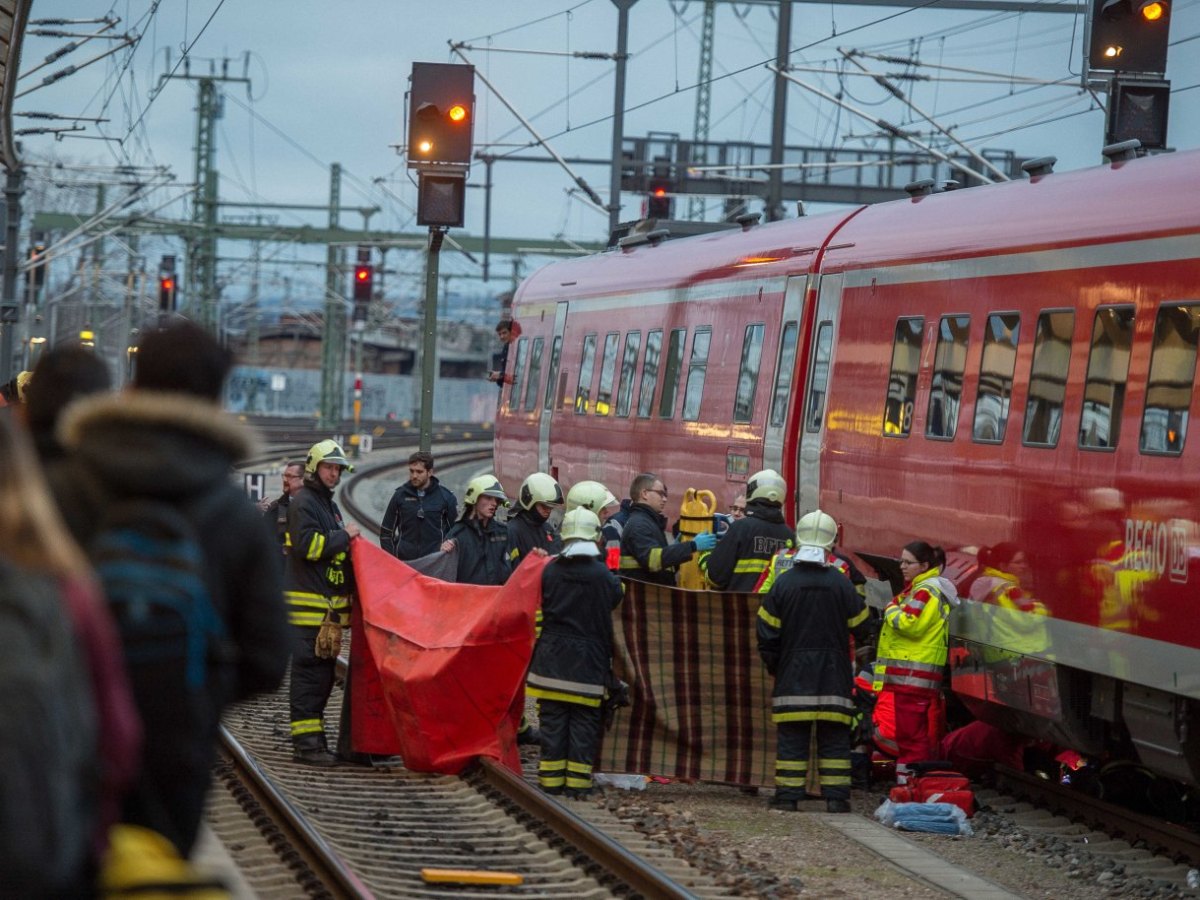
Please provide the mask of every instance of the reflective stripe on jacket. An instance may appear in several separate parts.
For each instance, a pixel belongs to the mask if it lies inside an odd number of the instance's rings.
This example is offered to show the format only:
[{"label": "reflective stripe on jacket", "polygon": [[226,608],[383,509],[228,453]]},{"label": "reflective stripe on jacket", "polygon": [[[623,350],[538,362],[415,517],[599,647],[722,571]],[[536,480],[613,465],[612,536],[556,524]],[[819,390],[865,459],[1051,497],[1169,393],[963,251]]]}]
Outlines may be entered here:
[{"label": "reflective stripe on jacket", "polygon": [[912,583],[894,599],[884,611],[874,671],[873,691],[886,689],[913,692],[936,692],[941,688],[948,650],[948,622],[951,606],[939,582],[940,568],[932,568],[913,579]]}]

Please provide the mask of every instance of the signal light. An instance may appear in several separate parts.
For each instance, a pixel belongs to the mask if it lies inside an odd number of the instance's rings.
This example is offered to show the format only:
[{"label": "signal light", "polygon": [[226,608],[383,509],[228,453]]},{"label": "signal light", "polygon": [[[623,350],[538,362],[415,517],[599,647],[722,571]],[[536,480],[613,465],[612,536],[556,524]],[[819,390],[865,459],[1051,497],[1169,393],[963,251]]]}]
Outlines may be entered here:
[{"label": "signal light", "polygon": [[1160,75],[1166,71],[1170,18],[1170,5],[1168,0],[1093,0],[1088,47],[1088,60],[1090,68],[1118,72],[1136,72]]},{"label": "signal light", "polygon": [[176,281],[173,275],[162,275],[159,280],[159,308],[161,312],[171,312],[175,311]]},{"label": "signal light", "polygon": [[373,285],[373,266],[368,264],[357,264],[354,270],[353,297],[354,302],[369,302],[371,298]]},{"label": "signal light", "polygon": [[467,117],[467,111],[465,107],[459,104],[456,104],[451,107],[447,113],[447,117],[453,122],[460,123]]},{"label": "signal light", "polygon": [[471,161],[473,135],[474,67],[469,65],[424,63],[414,63],[412,67],[408,123],[408,164],[410,168],[428,168],[447,165],[465,168]]},{"label": "signal light", "polygon": [[650,192],[646,202],[646,218],[659,219],[670,219],[672,216],[673,198],[669,195],[668,184],[662,180],[655,179],[650,182]]},{"label": "signal light", "polygon": [[1143,19],[1153,22],[1162,18],[1166,13],[1166,4],[1157,0],[1148,0],[1148,2],[1142,2],[1139,8],[1139,12]]}]

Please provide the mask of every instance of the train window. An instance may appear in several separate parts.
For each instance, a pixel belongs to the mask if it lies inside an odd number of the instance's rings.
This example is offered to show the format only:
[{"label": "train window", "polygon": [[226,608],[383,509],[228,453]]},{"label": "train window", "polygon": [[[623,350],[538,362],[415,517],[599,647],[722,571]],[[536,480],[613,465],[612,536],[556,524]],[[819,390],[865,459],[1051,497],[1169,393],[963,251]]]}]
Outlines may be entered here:
[{"label": "train window", "polygon": [[1040,314],[1035,336],[1029,383],[1029,391],[1025,409],[1023,443],[1033,446],[1056,447],[1060,436],[1062,412],[1067,380],[1074,323],[1074,311],[1047,311]]},{"label": "train window", "polygon": [[621,367],[621,372],[617,396],[616,415],[620,417],[628,416],[631,408],[634,380],[641,343],[641,334],[638,330],[627,333]]},{"label": "train window", "polygon": [[527,386],[524,399],[524,410],[528,412],[535,408],[540,379],[542,355],[544,344],[544,337],[538,337],[533,340],[531,348]]},{"label": "train window", "polygon": [[562,336],[554,336],[550,357],[547,380],[544,398],[544,410],[550,410],[554,396],[555,387],[558,377],[561,352]]},{"label": "train window", "polygon": [[697,421],[699,416],[711,339],[711,327],[697,328],[694,335],[684,395],[682,419],[686,421]]},{"label": "train window", "polygon": [[755,396],[761,363],[761,355],[765,326],[761,323],[747,326],[742,349],[733,416],[734,423],[750,423],[753,417]]},{"label": "train window", "polygon": [[614,332],[606,335],[601,364],[600,384],[598,388],[596,404],[596,415],[608,416],[611,411],[612,393],[615,376],[616,356],[620,333]]},{"label": "train window", "polygon": [[1140,438],[1140,450],[1145,453],[1179,455],[1182,451],[1187,430],[1200,337],[1200,305],[1164,304],[1158,309]]},{"label": "train window", "polygon": [[513,371],[513,381],[511,386],[508,406],[511,411],[520,409],[522,378],[528,341],[528,338],[520,338],[517,343],[517,349]]},{"label": "train window", "polygon": [[587,415],[589,407],[597,337],[596,333],[586,334],[583,342],[575,407],[575,414],[580,415]]},{"label": "train window", "polygon": [[899,319],[896,326],[891,367],[885,405],[883,432],[885,436],[907,436],[911,431],[924,318],[918,317]]},{"label": "train window", "polygon": [[1016,353],[1019,339],[1020,317],[1018,313],[995,313],[988,316],[986,324],[973,426],[973,440],[986,443],[1002,443],[1005,434],[1015,370]]},{"label": "train window", "polygon": [[931,381],[926,426],[926,437],[952,439],[955,435],[961,400],[963,378],[970,320],[967,315],[943,316],[939,322],[938,337]]},{"label": "train window", "polygon": [[785,422],[789,398],[796,351],[797,335],[797,322],[786,322],[781,337],[771,410],[770,423],[771,427],[781,427]]},{"label": "train window", "polygon": [[661,418],[669,418],[673,416],[675,400],[677,396],[679,377],[682,365],[686,335],[686,329],[680,328],[671,331],[668,347],[662,393],[660,401],[659,414]]},{"label": "train window", "polygon": [[654,330],[648,332],[645,358],[643,365],[638,403],[638,416],[642,418],[648,418],[652,412],[662,341],[662,330]]},{"label": "train window", "polygon": [[815,346],[815,352],[808,401],[805,418],[807,432],[818,432],[822,427],[826,393],[828,384],[832,339],[832,322],[826,321],[819,324]]},{"label": "train window", "polygon": [[1115,449],[1119,436],[1134,324],[1134,306],[1102,307],[1096,311],[1084,393],[1079,432],[1079,447],[1089,449]]}]

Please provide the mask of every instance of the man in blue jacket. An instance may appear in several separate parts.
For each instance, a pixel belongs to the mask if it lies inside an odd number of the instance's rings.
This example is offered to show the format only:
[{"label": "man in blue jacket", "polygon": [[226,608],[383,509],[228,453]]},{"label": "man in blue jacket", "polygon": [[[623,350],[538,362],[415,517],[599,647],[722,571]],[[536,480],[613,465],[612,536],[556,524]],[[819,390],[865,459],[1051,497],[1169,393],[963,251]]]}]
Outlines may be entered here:
[{"label": "man in blue jacket", "polygon": [[381,525],[380,544],[385,551],[404,561],[411,561],[438,550],[456,519],[457,501],[455,495],[434,476],[434,456],[426,451],[413,452],[408,461],[409,480],[398,488],[391,498]]}]

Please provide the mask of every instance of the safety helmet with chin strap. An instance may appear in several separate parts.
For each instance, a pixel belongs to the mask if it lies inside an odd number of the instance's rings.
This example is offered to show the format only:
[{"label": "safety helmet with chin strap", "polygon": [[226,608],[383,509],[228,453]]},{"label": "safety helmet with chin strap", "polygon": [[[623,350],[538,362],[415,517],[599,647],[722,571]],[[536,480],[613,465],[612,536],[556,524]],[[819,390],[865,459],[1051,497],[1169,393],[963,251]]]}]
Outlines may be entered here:
[{"label": "safety helmet with chin strap", "polygon": [[320,463],[324,462],[344,467],[347,472],[353,472],[353,466],[349,461],[340,445],[332,439],[327,439],[314,444],[309,451],[304,466],[305,474],[310,476],[315,474]]},{"label": "safety helmet with chin strap", "polygon": [[754,474],[748,481],[746,487],[746,501],[763,500],[774,503],[782,503],[786,490],[786,482],[775,470],[767,469]]},{"label": "safety helmet with chin strap", "polygon": [[469,482],[464,497],[464,503],[468,505],[474,505],[481,496],[489,496],[498,499],[502,505],[508,506],[509,500],[496,476],[492,474],[487,474],[476,477]]},{"label": "safety helmet with chin strap", "polygon": [[817,547],[826,550],[831,549],[836,542],[838,525],[833,518],[819,509],[802,516],[797,524],[796,533],[797,542],[801,546]]},{"label": "safety helmet with chin strap", "polygon": [[540,503],[552,506],[559,506],[563,504],[563,495],[562,490],[557,481],[547,473],[537,472],[527,477],[520,487],[519,494],[519,503],[522,509],[528,510],[532,509],[534,505]]},{"label": "safety helmet with chin strap", "polygon": [[604,485],[596,481],[581,481],[572,486],[566,496],[566,508],[568,512],[577,508],[584,508],[598,515],[601,511],[609,506],[617,504],[619,502]]},{"label": "safety helmet with chin strap", "polygon": [[601,537],[601,524],[597,515],[590,510],[583,507],[578,507],[565,513],[560,531],[563,541],[581,540],[593,542],[599,541]]}]

